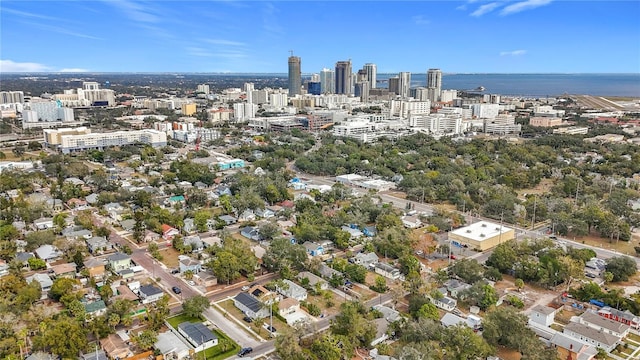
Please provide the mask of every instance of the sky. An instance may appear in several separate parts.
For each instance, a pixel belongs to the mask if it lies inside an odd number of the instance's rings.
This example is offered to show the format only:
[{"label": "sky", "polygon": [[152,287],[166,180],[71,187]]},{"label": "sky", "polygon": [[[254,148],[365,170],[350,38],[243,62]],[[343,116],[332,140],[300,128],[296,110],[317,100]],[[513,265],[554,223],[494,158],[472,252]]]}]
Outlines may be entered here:
[{"label": "sky", "polygon": [[286,73],[290,51],[301,59],[303,73],[319,73],[322,68],[334,68],[336,61],[352,59],[354,72],[365,63],[376,63],[380,74],[407,71],[424,74],[428,68],[440,68],[446,73],[640,73],[640,1],[503,0],[433,1],[249,1],[93,0],[59,1],[1,0],[0,5],[0,72],[195,72]]}]

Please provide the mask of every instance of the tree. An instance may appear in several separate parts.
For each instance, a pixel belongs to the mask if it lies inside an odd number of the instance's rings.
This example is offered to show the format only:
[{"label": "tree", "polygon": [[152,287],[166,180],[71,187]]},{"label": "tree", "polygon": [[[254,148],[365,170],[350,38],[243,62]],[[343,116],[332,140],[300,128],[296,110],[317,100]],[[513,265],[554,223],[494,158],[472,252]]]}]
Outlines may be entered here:
[{"label": "tree", "polygon": [[518,278],[514,280],[514,284],[518,290],[520,290],[524,288],[524,281],[521,279]]},{"label": "tree", "polygon": [[634,275],[637,271],[637,264],[632,258],[625,256],[621,256],[617,257],[614,257],[607,260],[605,270],[613,274],[613,282],[623,281],[627,281],[630,276]]},{"label": "tree", "polygon": [[425,318],[437,321],[437,320],[441,319],[437,308],[433,303],[429,302],[420,307],[420,308],[416,314],[418,318]]},{"label": "tree", "polygon": [[333,335],[342,335],[348,338],[350,343],[354,343],[356,346],[369,347],[372,340],[375,338],[376,330],[375,324],[367,319],[367,310],[362,303],[352,301],[341,304],[341,310],[331,322],[330,328]]},{"label": "tree", "polygon": [[611,283],[613,281],[614,277],[613,273],[609,272],[610,271],[605,271],[603,275],[603,280],[604,278],[605,283]]},{"label": "tree", "polygon": [[299,344],[299,339],[298,334],[292,331],[288,331],[284,333],[277,336],[275,342],[275,351],[278,356],[282,359],[300,360],[304,360],[308,359],[302,348]]},{"label": "tree", "polygon": [[29,266],[32,270],[38,270],[46,268],[46,263],[44,260],[37,258],[29,258],[27,261],[27,262]]},{"label": "tree", "polygon": [[377,276],[376,276],[374,284],[370,286],[371,289],[379,293],[384,293],[386,292],[388,288],[387,286],[386,279],[379,275]]},{"label": "tree", "polygon": [[202,314],[210,305],[208,298],[201,295],[196,295],[184,301],[183,306],[183,310],[186,316],[197,318],[201,316]]},{"label": "tree", "polygon": [[270,245],[263,257],[263,263],[265,267],[271,271],[278,271],[283,268],[292,268],[296,270],[300,270],[303,269],[307,259],[306,249],[301,245],[292,242],[288,239],[279,237],[271,241]]},{"label": "tree", "polygon": [[441,343],[440,344],[442,348],[446,350],[447,359],[459,360],[476,359],[484,359],[488,356],[493,354],[495,352],[484,339],[475,333],[472,329],[465,325],[458,325],[446,328],[445,328]]},{"label": "tree", "polygon": [[474,283],[482,279],[484,268],[474,259],[460,259],[453,264],[450,269],[451,273],[459,277],[468,283]]},{"label": "tree", "polygon": [[64,278],[58,278],[54,280],[51,288],[49,292],[50,297],[56,301],[60,301],[62,297],[71,293],[74,288],[74,286],[78,284],[78,281],[74,279]]},{"label": "tree", "polygon": [[113,313],[109,315],[108,319],[108,323],[111,328],[115,329],[115,327],[119,324],[121,320],[120,316],[116,313]]},{"label": "tree", "polygon": [[41,327],[41,335],[34,340],[34,346],[40,349],[49,351],[63,358],[75,358],[81,350],[85,349],[87,343],[86,330],[82,327],[81,323],[74,319],[66,316],[59,316],[54,319],[52,318],[45,320]]},{"label": "tree", "polygon": [[485,310],[496,303],[498,299],[498,295],[496,289],[490,285],[482,281],[478,281],[469,288],[463,291],[462,294],[463,298],[473,305],[477,305],[483,310]]},{"label": "tree", "polygon": [[343,350],[344,344],[339,341],[338,337],[326,334],[319,339],[318,339],[313,342],[310,349],[315,359],[330,360],[340,360],[343,358],[343,354],[347,356],[347,352]]},{"label": "tree", "polygon": [[139,333],[132,338],[133,342],[142,350],[148,350],[152,348],[157,341],[157,332],[151,329],[147,329]]},{"label": "tree", "polygon": [[221,251],[216,254],[216,257],[209,262],[208,265],[215,274],[220,281],[225,282],[229,284],[234,280],[241,276],[241,272],[242,268],[237,257],[232,253],[228,251]]}]

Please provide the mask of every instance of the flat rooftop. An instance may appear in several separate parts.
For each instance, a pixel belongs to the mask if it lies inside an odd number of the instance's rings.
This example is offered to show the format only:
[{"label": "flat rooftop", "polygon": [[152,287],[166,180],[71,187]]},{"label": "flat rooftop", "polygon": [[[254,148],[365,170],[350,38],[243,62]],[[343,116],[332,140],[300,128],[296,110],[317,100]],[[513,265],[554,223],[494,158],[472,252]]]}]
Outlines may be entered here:
[{"label": "flat rooftop", "polygon": [[485,240],[508,232],[514,230],[510,228],[503,225],[498,224],[486,221],[480,221],[475,223],[455,230],[450,233],[458,236],[467,238],[471,240],[478,241],[480,242]]}]

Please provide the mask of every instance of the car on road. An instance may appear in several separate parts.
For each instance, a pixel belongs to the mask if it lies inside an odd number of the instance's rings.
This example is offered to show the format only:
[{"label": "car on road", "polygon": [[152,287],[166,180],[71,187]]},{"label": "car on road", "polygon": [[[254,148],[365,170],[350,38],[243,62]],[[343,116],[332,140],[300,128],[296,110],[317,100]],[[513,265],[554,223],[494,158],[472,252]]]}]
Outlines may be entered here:
[{"label": "car on road", "polygon": [[557,236],[553,235],[551,235],[550,234],[549,239],[553,240],[557,240]]},{"label": "car on road", "polygon": [[172,269],[171,272],[171,274],[177,274],[181,271],[178,269]]},{"label": "car on road", "polygon": [[172,291],[176,294],[181,294],[181,289],[178,287],[177,286],[173,286],[172,289]]},{"label": "car on road", "polygon": [[241,290],[244,291],[246,291],[250,289],[251,288],[247,285],[243,286],[242,286]]},{"label": "car on road", "polygon": [[455,260],[457,259],[455,255],[450,255],[450,259]]},{"label": "car on road", "polygon": [[586,274],[585,272],[585,276],[593,279],[597,277],[598,276],[592,273],[587,272]]},{"label": "car on road", "polygon": [[195,282],[193,281],[188,281],[188,284],[191,286],[195,286]]},{"label": "car on road", "polygon": [[239,357],[243,357],[249,354],[253,351],[253,348],[249,347],[245,347],[247,348],[243,348],[239,351],[237,356]]}]

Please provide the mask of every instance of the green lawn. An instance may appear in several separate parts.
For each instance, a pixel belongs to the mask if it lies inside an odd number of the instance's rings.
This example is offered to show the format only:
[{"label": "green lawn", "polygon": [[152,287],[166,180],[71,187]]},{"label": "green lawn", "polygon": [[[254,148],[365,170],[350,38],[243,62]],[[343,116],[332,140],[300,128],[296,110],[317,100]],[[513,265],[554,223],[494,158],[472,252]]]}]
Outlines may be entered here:
[{"label": "green lawn", "polygon": [[202,322],[202,319],[198,318],[190,317],[183,314],[180,314],[173,317],[167,319],[167,322],[175,329],[177,329],[179,324],[183,323],[184,322]]}]

